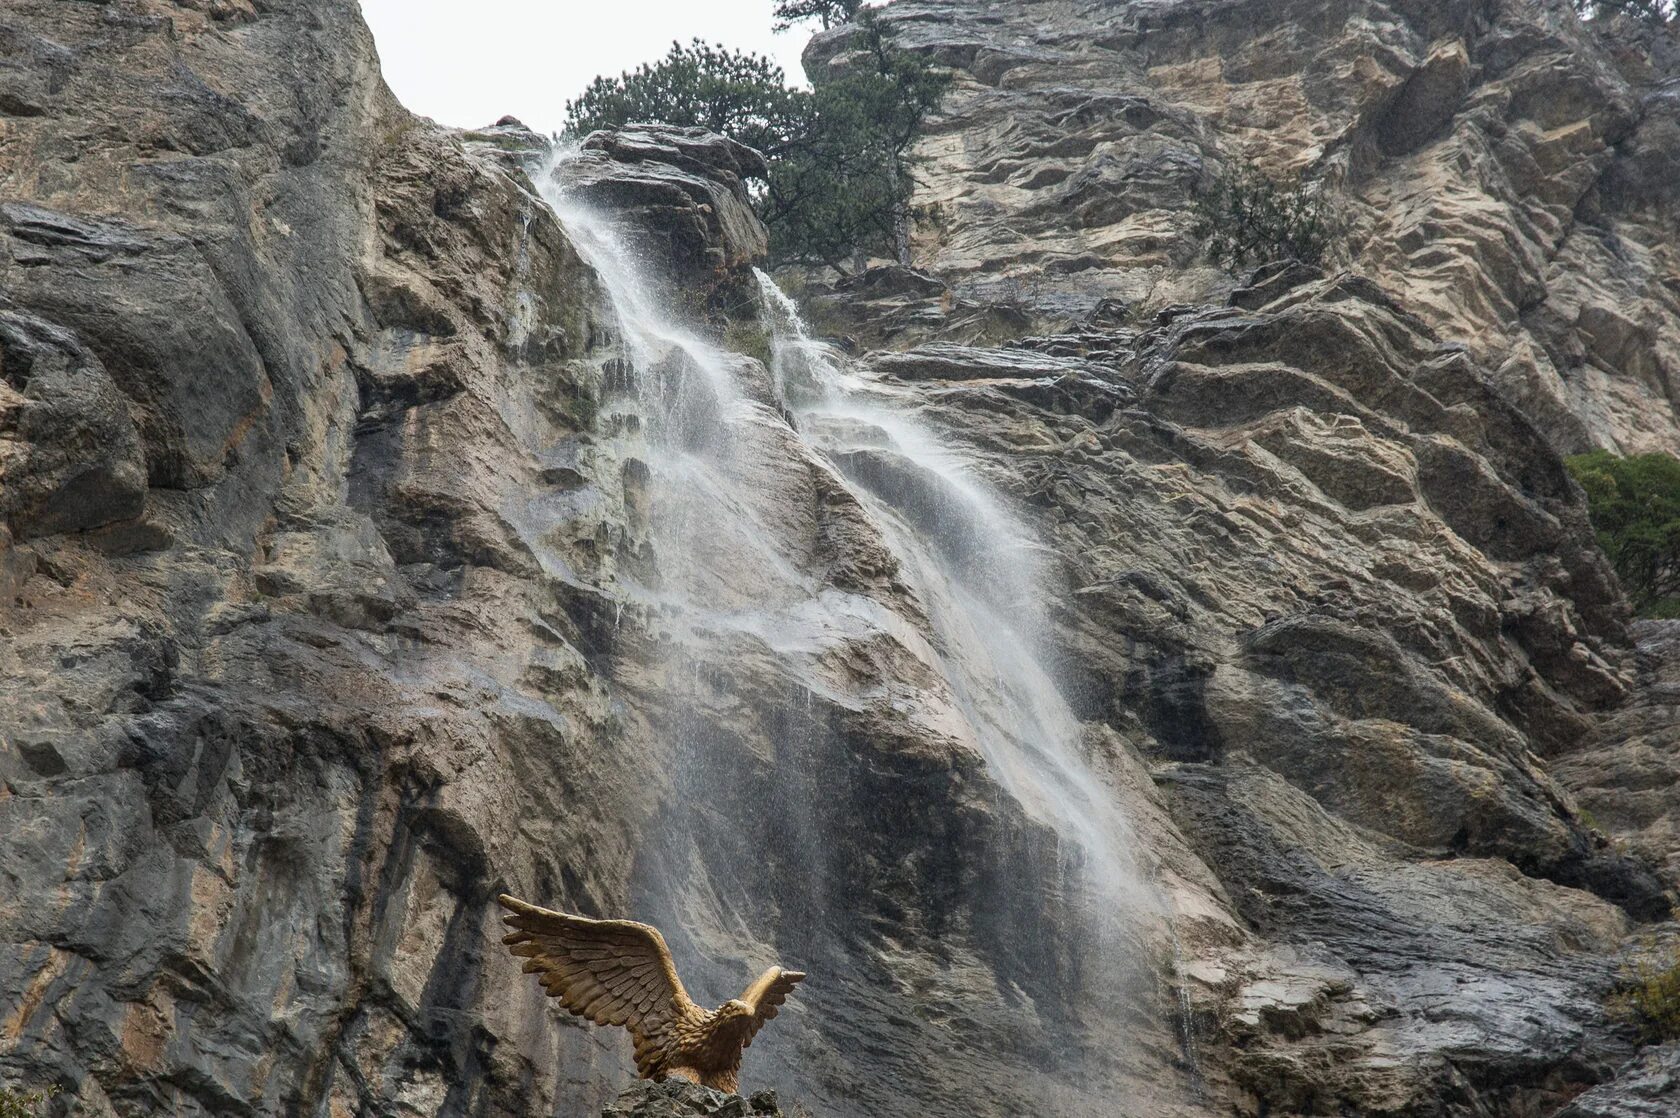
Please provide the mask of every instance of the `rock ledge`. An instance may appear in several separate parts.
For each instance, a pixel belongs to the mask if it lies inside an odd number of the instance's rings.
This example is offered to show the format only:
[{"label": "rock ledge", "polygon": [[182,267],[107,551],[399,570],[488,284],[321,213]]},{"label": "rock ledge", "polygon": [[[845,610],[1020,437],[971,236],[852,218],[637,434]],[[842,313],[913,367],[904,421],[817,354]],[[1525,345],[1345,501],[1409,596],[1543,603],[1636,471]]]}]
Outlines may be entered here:
[{"label": "rock ledge", "polygon": [[701,1115],[716,1118],[747,1118],[752,1115],[779,1118],[784,1114],[773,1091],[760,1091],[747,1098],[680,1080],[671,1079],[660,1082],[640,1081],[623,1091],[614,1103],[603,1109],[601,1118],[688,1118]]}]

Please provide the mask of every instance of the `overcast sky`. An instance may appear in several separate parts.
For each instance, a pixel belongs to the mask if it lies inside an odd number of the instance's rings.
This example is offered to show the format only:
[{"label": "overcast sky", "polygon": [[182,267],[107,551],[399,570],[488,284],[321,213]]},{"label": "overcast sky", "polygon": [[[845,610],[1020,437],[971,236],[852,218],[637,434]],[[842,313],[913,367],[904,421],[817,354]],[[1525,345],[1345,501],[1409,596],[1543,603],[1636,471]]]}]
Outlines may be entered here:
[{"label": "overcast sky", "polygon": [[773,0],[475,0],[361,0],[363,12],[373,31],[386,80],[406,108],[444,124],[468,127],[485,125],[509,113],[542,132],[553,132],[561,126],[565,103],[598,74],[616,74],[663,55],[674,38],[685,43],[695,36],[775,57],[796,84],[804,81],[798,58],[811,30],[803,27],[778,35],[771,32]]}]

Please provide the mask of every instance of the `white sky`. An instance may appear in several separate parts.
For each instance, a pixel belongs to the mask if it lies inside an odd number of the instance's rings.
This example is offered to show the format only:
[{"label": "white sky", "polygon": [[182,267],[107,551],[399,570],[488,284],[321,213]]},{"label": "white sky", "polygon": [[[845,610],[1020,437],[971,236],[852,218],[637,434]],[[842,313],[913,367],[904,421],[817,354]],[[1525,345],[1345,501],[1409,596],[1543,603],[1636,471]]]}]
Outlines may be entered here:
[{"label": "white sky", "polygon": [[673,39],[686,43],[695,37],[774,57],[794,83],[804,84],[798,57],[816,24],[808,24],[779,35],[771,33],[773,0],[361,0],[362,11],[374,34],[386,81],[407,109],[451,126],[484,126],[509,113],[545,134],[561,128],[565,101],[576,96],[597,74],[615,74],[663,56]]}]

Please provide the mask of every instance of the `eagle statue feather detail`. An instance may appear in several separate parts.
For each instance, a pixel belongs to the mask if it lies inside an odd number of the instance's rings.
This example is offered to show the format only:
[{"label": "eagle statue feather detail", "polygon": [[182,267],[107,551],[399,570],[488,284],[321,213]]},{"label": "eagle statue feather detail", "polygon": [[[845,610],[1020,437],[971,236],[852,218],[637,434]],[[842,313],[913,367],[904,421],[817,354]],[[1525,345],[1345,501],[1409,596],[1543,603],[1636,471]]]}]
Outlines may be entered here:
[{"label": "eagle statue feather detail", "polygon": [[637,1073],[644,1079],[682,1078],[727,1092],[736,1092],[742,1053],[765,1022],[775,1017],[792,989],[806,974],[772,966],[736,998],[709,1013],[693,1002],[682,985],[662,934],[652,926],[628,920],[597,920],[538,907],[504,894],[499,897],[510,932],[503,938],[513,954],[525,959],[523,971],[537,975],[546,992],[572,1013],[600,1025],[624,1026],[634,1039]]}]

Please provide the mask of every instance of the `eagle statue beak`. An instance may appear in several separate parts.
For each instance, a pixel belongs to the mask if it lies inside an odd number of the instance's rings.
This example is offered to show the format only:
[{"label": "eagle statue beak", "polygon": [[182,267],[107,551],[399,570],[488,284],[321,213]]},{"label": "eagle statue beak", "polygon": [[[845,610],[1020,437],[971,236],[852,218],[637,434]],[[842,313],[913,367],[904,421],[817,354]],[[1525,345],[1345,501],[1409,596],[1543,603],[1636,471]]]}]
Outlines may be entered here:
[{"label": "eagle statue beak", "polygon": [[[805,972],[787,971],[778,966],[772,966],[750,985],[737,1001],[743,1002],[754,1016],[759,1016],[765,1008],[763,1002],[773,987],[781,987],[785,998],[785,990],[806,977]],[[782,1000],[778,997],[777,1004]]]}]

